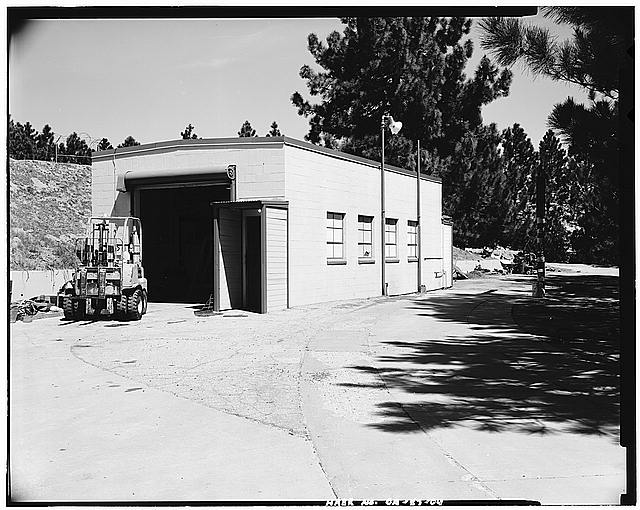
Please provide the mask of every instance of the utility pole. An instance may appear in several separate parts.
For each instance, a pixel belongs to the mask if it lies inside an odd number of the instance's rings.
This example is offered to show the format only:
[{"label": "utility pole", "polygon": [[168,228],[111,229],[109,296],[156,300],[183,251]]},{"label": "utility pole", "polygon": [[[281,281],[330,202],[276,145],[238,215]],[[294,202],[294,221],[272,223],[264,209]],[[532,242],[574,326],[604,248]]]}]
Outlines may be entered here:
[{"label": "utility pole", "polygon": [[417,161],[416,189],[417,197],[416,203],[417,209],[417,231],[416,235],[417,239],[417,253],[418,261],[417,265],[418,277],[418,286],[417,291],[422,292],[422,263],[421,240],[421,213],[420,178],[421,160],[420,141],[418,138],[417,143],[417,152],[418,156]]},{"label": "utility pole", "polygon": [[386,116],[383,115],[381,129],[381,183],[380,187],[381,195],[381,268],[382,290],[382,296],[387,296],[386,273],[386,221],[385,198],[385,171],[384,167],[385,159],[385,140]]},{"label": "utility pole", "polygon": [[386,216],[385,193],[385,131],[388,127],[392,135],[396,135],[402,128],[402,122],[394,120],[392,116],[386,113],[382,116],[381,129],[381,149],[382,153],[380,169],[381,169],[381,183],[380,187],[381,195],[381,260],[382,296],[388,296],[386,278]]},{"label": "utility pole", "polygon": [[541,159],[536,178],[536,235],[537,257],[536,261],[537,279],[535,289],[533,293],[533,297],[545,297],[545,268],[544,245],[545,202],[546,168],[546,157],[541,153]]}]

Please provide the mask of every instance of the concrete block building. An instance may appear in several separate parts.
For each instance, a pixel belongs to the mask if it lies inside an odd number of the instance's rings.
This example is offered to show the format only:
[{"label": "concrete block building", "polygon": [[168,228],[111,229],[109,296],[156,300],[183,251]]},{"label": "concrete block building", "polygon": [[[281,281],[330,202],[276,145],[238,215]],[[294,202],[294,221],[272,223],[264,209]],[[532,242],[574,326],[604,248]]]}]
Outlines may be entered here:
[{"label": "concrete block building", "polygon": [[[137,216],[142,220],[143,262],[149,285],[149,301],[203,303],[212,295],[216,309],[243,309],[261,312],[326,301],[381,296],[385,287],[389,296],[449,287],[452,283],[452,223],[442,216],[442,186],[439,179],[422,175],[419,182],[414,172],[385,164],[385,225],[382,229],[381,171],[380,163],[286,137],[174,140],[98,152],[93,154],[92,179],[92,216]],[[384,286],[382,279],[382,235],[385,240]],[[420,216],[418,212],[418,181],[420,192]]]}]

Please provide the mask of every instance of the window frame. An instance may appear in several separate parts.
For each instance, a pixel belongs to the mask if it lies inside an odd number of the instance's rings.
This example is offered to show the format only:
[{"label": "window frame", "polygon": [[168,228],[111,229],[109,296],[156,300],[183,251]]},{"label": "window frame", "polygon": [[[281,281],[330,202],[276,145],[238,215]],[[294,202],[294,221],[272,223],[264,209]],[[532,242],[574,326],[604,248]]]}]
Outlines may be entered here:
[{"label": "window frame", "polygon": [[[398,218],[385,218],[385,262],[399,262],[398,247]],[[395,255],[389,255],[390,247],[395,247]],[[394,239],[393,243],[389,241],[389,234],[393,234]],[[388,227],[390,226],[394,228],[390,230]]]},{"label": "window frame", "polygon": [[[345,250],[346,246],[345,225],[345,213],[331,211],[327,211],[325,218],[326,218],[325,229],[325,235],[327,238],[327,231],[332,231],[332,242],[325,238],[325,246],[341,246],[342,256],[338,257],[333,256],[329,257],[328,250],[325,252],[328,265],[342,265],[346,264],[346,255]],[[333,231],[337,230],[341,230],[341,238],[340,242],[335,241]],[[339,219],[341,223],[341,227],[329,226],[329,220],[334,221]],[[332,248],[332,253],[335,253],[334,248]]]},{"label": "window frame", "polygon": [[[418,262],[418,224],[417,220],[407,220],[407,254],[408,262]],[[414,229],[413,233],[411,230],[412,226]],[[412,244],[412,236],[414,241]],[[414,253],[412,256],[412,248]]]},{"label": "window frame", "polygon": [[[366,264],[375,263],[374,238],[374,216],[358,215],[357,219],[358,239],[358,264]],[[370,232],[370,243],[361,242],[361,236],[360,232]],[[361,255],[362,251],[361,246],[370,246],[370,256]],[[362,228],[363,225],[369,225],[369,229]]]}]

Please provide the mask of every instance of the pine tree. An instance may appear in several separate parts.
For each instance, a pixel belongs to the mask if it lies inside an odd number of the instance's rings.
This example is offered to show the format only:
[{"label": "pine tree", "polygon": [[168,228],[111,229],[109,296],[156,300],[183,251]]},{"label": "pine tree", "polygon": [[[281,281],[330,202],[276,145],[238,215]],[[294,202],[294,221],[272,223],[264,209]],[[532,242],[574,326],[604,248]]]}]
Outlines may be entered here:
[{"label": "pine tree", "polygon": [[134,146],[138,146],[141,144],[131,136],[129,134],[122,143],[117,146],[117,148],[129,147]]},{"label": "pine tree", "polygon": [[343,34],[332,32],[324,45],[315,34],[308,35],[308,48],[322,71],[318,72],[306,65],[301,68],[300,75],[306,82],[311,96],[319,96],[321,102],[311,103],[296,91],[291,98],[300,115],[309,118],[310,129],[305,138],[313,143],[336,146],[347,152],[375,159],[380,159],[380,128],[383,115],[388,113],[404,123],[401,133],[388,140],[388,162],[410,168],[414,168],[413,143],[420,138],[422,148],[434,157],[447,158],[466,132],[481,126],[480,106],[508,93],[511,77],[510,71],[497,69],[487,58],[482,59],[473,79],[465,80],[464,67],[473,50],[471,41],[460,42],[470,32],[471,20],[463,18],[341,18],[345,26]]},{"label": "pine tree", "polygon": [[501,185],[498,147],[500,135],[495,128],[482,125],[482,106],[508,94],[512,76],[511,71],[498,69],[487,57],[481,59],[472,78],[467,79],[463,70],[473,51],[473,42],[463,39],[470,32],[471,20],[457,17],[355,18],[341,18],[345,26],[343,33],[332,32],[323,44],[314,33],[308,36],[308,49],[322,70],[318,71],[303,65],[299,74],[306,82],[309,94],[318,99],[312,103],[295,91],[291,99],[299,114],[309,119],[308,141],[378,161],[381,157],[381,123],[384,115],[389,114],[404,124],[401,133],[385,138],[385,161],[411,170],[416,168],[415,140],[420,140],[422,171],[443,178],[443,202],[445,211],[453,217],[455,242],[495,244],[500,228],[494,212],[501,213],[489,184]]},{"label": "pine tree", "polygon": [[450,161],[450,170],[442,176],[443,189],[447,191],[448,199],[443,205],[444,213],[452,217],[454,225],[454,244],[458,246],[473,247],[495,246],[500,238],[504,219],[504,207],[501,201],[504,178],[501,168],[502,160],[499,150],[501,138],[495,124],[478,128],[474,133],[468,133],[457,144]]},{"label": "pine tree", "polygon": [[539,144],[539,167],[544,171],[546,179],[544,252],[546,260],[556,262],[567,262],[570,248],[569,232],[576,229],[577,209],[578,205],[575,201],[578,197],[572,189],[572,184],[567,166],[567,160],[565,152],[552,130],[548,130]]},{"label": "pine tree", "polygon": [[77,133],[74,132],[67,137],[62,157],[58,156],[58,161],[65,162],[69,162],[78,164],[91,165],[91,152],[85,140],[79,137]]},{"label": "pine tree", "polygon": [[584,195],[581,204],[586,211],[579,220],[580,228],[572,233],[571,238],[579,259],[585,262],[616,263],[618,258],[619,204],[619,137],[620,115],[618,103],[619,79],[623,67],[632,68],[632,57],[628,50],[633,46],[633,11],[627,7],[549,7],[543,9],[543,14],[557,23],[573,26],[573,37],[559,43],[546,28],[531,25],[522,20],[506,18],[488,18],[481,23],[483,47],[491,51],[501,65],[524,64],[532,73],[547,76],[554,80],[578,84],[589,93],[589,105],[577,104],[572,97],[555,106],[549,118],[549,126],[557,131],[568,146],[569,160],[568,167],[581,182],[575,184],[583,190],[590,189],[591,196]]},{"label": "pine tree", "polygon": [[25,159],[36,159],[36,143],[37,133],[33,127],[30,122],[26,122],[23,126],[23,130],[25,141]]},{"label": "pine tree", "polygon": [[255,129],[253,129],[249,121],[247,119],[243,124],[240,131],[238,132],[238,136],[241,137],[257,137]]},{"label": "pine tree", "polygon": [[503,230],[501,243],[512,248],[529,250],[534,248],[536,236],[535,225],[535,174],[538,163],[538,156],[530,139],[520,124],[516,123],[502,132],[502,169],[504,176],[504,187],[501,200],[505,209]]},{"label": "pine tree", "polygon": [[20,122],[14,122],[11,118],[9,124],[8,142],[9,156],[15,159],[37,159],[37,134],[30,123],[26,122],[23,126]]},{"label": "pine tree", "polygon": [[547,28],[531,25],[524,20],[498,17],[487,18],[480,22],[482,47],[491,51],[501,65],[512,66],[517,63],[522,63],[534,74],[546,76],[554,80],[575,83],[596,94],[600,94],[613,100],[617,99],[619,84],[619,70],[623,62],[628,58],[627,51],[633,36],[632,23],[633,10],[627,7],[548,7],[541,9],[544,16],[560,24],[568,24],[574,27],[573,37],[565,41],[558,41]]},{"label": "pine tree", "polygon": [[102,138],[98,144],[97,149],[99,151],[113,149],[112,145],[107,138]]},{"label": "pine tree", "polygon": [[54,134],[51,127],[46,123],[41,132],[36,135],[36,159],[48,161],[53,159],[55,154],[54,138]]},{"label": "pine tree", "polygon": [[180,133],[182,139],[198,139],[198,137],[194,132],[194,127],[190,122],[183,132]]},{"label": "pine tree", "polygon": [[279,129],[276,121],[273,121],[273,122],[270,127],[271,127],[270,131],[268,132],[266,136],[269,137],[282,136],[282,134]]}]

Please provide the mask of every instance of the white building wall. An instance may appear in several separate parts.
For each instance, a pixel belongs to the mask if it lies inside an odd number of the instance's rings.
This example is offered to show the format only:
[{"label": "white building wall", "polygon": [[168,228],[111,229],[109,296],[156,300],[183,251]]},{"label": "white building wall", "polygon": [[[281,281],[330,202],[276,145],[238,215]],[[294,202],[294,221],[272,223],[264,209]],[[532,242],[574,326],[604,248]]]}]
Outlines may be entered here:
[{"label": "white building wall", "polygon": [[[285,147],[286,195],[289,205],[290,263],[290,306],[334,300],[379,296],[382,292],[381,275],[380,170],[365,164],[332,157],[289,145]],[[417,292],[417,262],[408,262],[408,220],[417,220],[416,199],[416,178],[387,170],[386,175],[386,216],[398,220],[398,262],[386,264],[386,278],[390,295]],[[438,261],[426,260],[423,267],[423,282],[428,289],[441,288],[443,280],[436,278],[436,270],[442,270],[441,249],[441,184],[422,179],[421,184],[422,216],[423,232],[422,238],[423,256],[431,255],[439,257]],[[326,212],[344,213],[345,251],[346,265],[328,265],[326,255]],[[357,252],[358,215],[373,216],[375,264],[359,264]]]},{"label": "white building wall", "polygon": [[102,216],[104,215],[111,216],[116,202],[116,171],[111,160],[99,161],[93,162],[91,170],[92,182],[91,181],[92,201],[92,205],[91,216]]},{"label": "white building wall", "polygon": [[265,207],[266,219],[266,277],[267,311],[270,311],[287,308],[288,299],[287,298],[287,210],[277,208]]},{"label": "white building wall", "polygon": [[429,181],[421,181],[421,242],[423,263],[422,268],[422,283],[428,291],[445,287],[442,275],[443,268],[442,235],[442,187],[440,183]]},{"label": "white building wall", "polygon": [[442,235],[443,239],[442,244],[444,273],[444,286],[447,288],[453,286],[453,264],[452,241],[452,226],[447,224],[442,224]]},{"label": "white building wall", "polygon": [[165,169],[183,169],[232,164],[236,164],[236,200],[244,200],[258,198],[269,198],[280,199],[284,198],[284,152],[282,143],[270,145],[262,145],[252,146],[248,144],[234,148],[205,148],[197,145],[167,152],[134,153],[129,156],[123,155],[114,160],[110,159],[100,159],[92,163],[92,215],[131,215],[131,192],[120,192],[116,190],[118,176],[130,170]]},{"label": "white building wall", "polygon": [[[92,169],[92,215],[131,215],[130,193],[116,191],[117,176],[129,170],[152,169],[198,168],[209,165],[236,165],[236,200],[283,199],[289,201],[289,306],[335,300],[378,296],[382,293],[381,270],[380,174],[379,167],[334,157],[283,143],[254,143],[225,148],[223,143],[216,148],[207,148],[201,145],[183,146],[178,150],[164,149],[120,157],[114,162],[110,159],[94,161]],[[398,262],[386,264],[386,278],[390,295],[416,292],[418,263],[408,261],[408,220],[416,220],[416,178],[387,170],[386,175],[386,217],[398,219]],[[446,265],[443,255],[446,246],[441,219],[442,188],[440,183],[421,179],[421,209],[422,284],[428,290],[446,287],[444,275]],[[345,265],[328,265],[326,255],[326,215],[328,211],[345,213]],[[358,264],[357,215],[373,216],[373,246],[375,264]],[[267,278],[274,278],[268,285],[268,308],[286,306],[286,295],[280,281],[276,286],[276,275],[268,270]],[[268,249],[273,250],[272,270],[283,272],[276,259],[283,239],[268,235]],[[231,292],[226,288],[226,298],[222,298],[231,302]],[[276,222],[272,232],[279,232]]]}]

